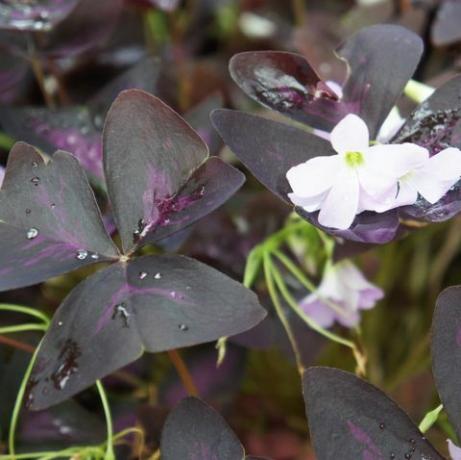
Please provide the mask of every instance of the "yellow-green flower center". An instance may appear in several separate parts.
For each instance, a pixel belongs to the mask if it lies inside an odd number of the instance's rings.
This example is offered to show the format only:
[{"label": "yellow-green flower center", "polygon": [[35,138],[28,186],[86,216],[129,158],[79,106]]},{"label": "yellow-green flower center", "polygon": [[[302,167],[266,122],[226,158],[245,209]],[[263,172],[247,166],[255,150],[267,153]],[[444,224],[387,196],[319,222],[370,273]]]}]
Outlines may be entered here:
[{"label": "yellow-green flower center", "polygon": [[364,158],[362,153],[357,151],[351,151],[353,152],[348,152],[345,154],[345,158],[346,164],[350,167],[354,168],[360,166],[364,163]]}]

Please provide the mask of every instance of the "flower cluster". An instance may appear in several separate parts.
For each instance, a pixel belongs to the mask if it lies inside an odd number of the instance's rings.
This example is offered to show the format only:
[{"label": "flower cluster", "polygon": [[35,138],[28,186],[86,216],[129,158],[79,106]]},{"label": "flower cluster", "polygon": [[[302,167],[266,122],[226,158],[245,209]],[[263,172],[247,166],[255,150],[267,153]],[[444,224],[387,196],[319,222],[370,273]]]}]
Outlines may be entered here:
[{"label": "flower cluster", "polygon": [[357,115],[349,114],[340,121],[331,132],[330,142],[337,155],[315,157],[288,170],[287,179],[293,192],[288,195],[293,203],[308,212],[319,211],[318,221],[323,226],[338,229],[349,229],[357,215],[364,211],[372,211],[380,213],[402,206],[415,204],[420,196],[432,204],[438,202],[461,178],[461,150],[452,147],[446,148],[431,158],[428,149],[413,143],[391,144],[370,144],[369,132],[366,123]]}]

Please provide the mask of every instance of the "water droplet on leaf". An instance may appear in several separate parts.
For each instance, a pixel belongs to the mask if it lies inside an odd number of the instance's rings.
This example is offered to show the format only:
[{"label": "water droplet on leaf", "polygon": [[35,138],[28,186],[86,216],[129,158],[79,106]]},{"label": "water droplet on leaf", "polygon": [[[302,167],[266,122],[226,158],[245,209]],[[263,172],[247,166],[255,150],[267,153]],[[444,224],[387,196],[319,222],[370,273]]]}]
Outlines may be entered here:
[{"label": "water droplet on leaf", "polygon": [[76,254],[76,259],[80,260],[84,260],[88,257],[88,253],[87,251],[83,249],[79,249]]},{"label": "water droplet on leaf", "polygon": [[154,279],[158,280],[162,278],[162,277],[161,273],[157,273],[154,275]]},{"label": "water droplet on leaf", "polygon": [[189,327],[185,324],[182,324],[178,325],[179,330],[183,331],[184,332],[188,331]]},{"label": "water droplet on leaf", "polygon": [[35,239],[38,235],[39,233],[38,229],[37,229],[33,227],[28,230],[26,235],[29,240]]},{"label": "water droplet on leaf", "polygon": [[40,182],[40,178],[38,176],[34,176],[30,181],[36,186],[38,186]]},{"label": "water droplet on leaf", "polygon": [[140,280],[144,280],[148,275],[148,273],[144,271],[143,271],[139,273],[139,278]]}]

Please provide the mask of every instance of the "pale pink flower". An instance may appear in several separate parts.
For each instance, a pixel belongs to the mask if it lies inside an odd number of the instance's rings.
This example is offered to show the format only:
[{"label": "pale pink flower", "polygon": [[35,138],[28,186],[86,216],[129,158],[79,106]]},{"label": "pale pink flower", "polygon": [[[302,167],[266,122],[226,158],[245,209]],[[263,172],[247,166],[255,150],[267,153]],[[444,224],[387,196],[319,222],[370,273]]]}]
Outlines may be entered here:
[{"label": "pale pink flower", "polygon": [[316,290],[303,299],[300,303],[301,309],[319,325],[325,328],[331,327],[335,321],[347,327],[352,327],[358,324],[360,320],[360,311],[373,308],[378,300],[382,299],[384,295],[382,290],[367,280],[352,262],[346,260],[327,267],[320,284]]}]

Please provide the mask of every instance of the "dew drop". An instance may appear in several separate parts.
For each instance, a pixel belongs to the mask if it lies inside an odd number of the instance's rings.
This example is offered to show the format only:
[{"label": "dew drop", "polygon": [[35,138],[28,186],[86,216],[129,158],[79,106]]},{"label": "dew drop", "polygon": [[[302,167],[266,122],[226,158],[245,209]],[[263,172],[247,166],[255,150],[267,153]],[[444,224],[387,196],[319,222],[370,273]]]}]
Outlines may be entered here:
[{"label": "dew drop", "polygon": [[92,255],[91,253],[91,258],[94,260],[98,260],[99,258],[99,254],[95,253],[93,253]]},{"label": "dew drop", "polygon": [[30,210],[29,208],[25,210],[25,212],[27,215],[31,214],[31,208]]},{"label": "dew drop", "polygon": [[379,425],[379,428],[382,430],[386,429],[385,428],[385,423],[381,422]]},{"label": "dew drop", "polygon": [[170,295],[172,298],[177,298],[177,296],[178,296],[176,291],[172,291],[171,290]]},{"label": "dew drop", "polygon": [[38,176],[34,176],[30,181],[36,186],[38,186],[40,182],[40,178]]},{"label": "dew drop", "polygon": [[64,324],[63,323],[62,321],[58,321],[57,325],[60,327]]},{"label": "dew drop", "polygon": [[55,203],[51,203],[50,206],[51,209],[55,209],[56,208],[56,204]]},{"label": "dew drop", "polygon": [[396,457],[397,456],[393,453],[391,453],[389,458],[392,460],[394,460]]},{"label": "dew drop", "polygon": [[38,162],[34,161],[32,163],[32,167],[36,168],[37,166],[38,168]]},{"label": "dew drop", "polygon": [[178,326],[179,330],[184,332],[188,331],[189,327],[185,324],[184,323],[179,325]]},{"label": "dew drop", "polygon": [[39,233],[38,229],[37,229],[33,227],[28,230],[26,235],[29,240],[35,239],[38,235]]},{"label": "dew drop", "polygon": [[144,271],[141,271],[138,276],[140,280],[144,280],[148,275],[148,273]]},{"label": "dew drop", "polygon": [[162,274],[161,273],[157,273],[154,275],[154,279],[158,280],[162,278]]},{"label": "dew drop", "polygon": [[88,257],[88,253],[87,251],[83,249],[79,249],[76,254],[76,259],[80,260],[84,260]]}]

